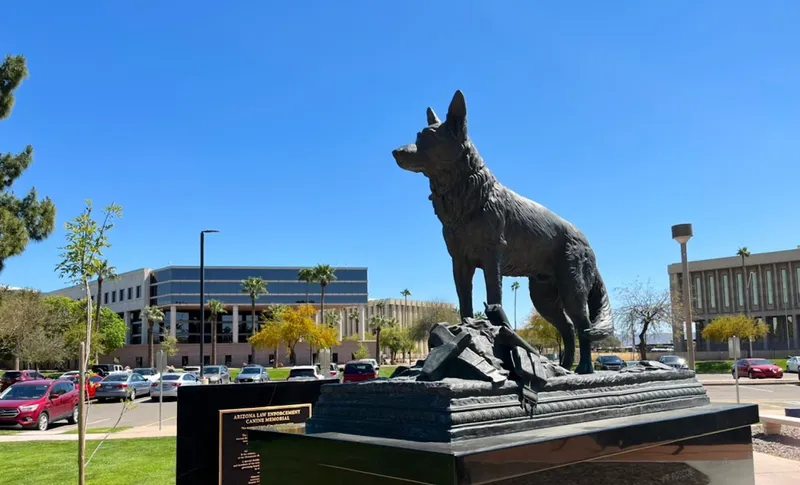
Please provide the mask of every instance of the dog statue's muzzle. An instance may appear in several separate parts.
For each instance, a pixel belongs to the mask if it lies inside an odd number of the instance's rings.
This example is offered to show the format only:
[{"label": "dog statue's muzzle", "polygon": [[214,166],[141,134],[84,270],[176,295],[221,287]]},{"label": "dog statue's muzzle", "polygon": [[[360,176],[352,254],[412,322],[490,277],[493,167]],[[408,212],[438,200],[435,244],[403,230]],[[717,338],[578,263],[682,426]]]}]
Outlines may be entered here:
[{"label": "dog statue's muzzle", "polygon": [[416,172],[422,172],[422,167],[420,163],[416,145],[414,144],[410,144],[391,151],[399,167],[405,170]]}]

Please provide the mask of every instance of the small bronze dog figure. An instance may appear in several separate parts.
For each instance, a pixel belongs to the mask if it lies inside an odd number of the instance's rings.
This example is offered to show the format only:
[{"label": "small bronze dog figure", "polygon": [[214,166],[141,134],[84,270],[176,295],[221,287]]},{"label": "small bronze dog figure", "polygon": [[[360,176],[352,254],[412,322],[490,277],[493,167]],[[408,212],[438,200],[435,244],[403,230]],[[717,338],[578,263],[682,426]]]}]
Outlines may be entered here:
[{"label": "small bronze dog figure", "polygon": [[457,91],[451,101],[445,122],[441,122],[431,108],[427,109],[427,127],[417,134],[416,142],[392,151],[397,164],[405,170],[423,174],[429,179],[434,210],[442,224],[445,242],[452,259],[454,277],[462,319],[473,315],[472,282],[476,268],[482,269],[485,277],[488,304],[502,304],[502,276],[529,277],[531,301],[538,312],[557,328],[565,343],[560,365],[570,370],[574,362],[576,327],[580,346],[580,358],[577,373],[593,373],[590,342],[603,339],[612,333],[612,313],[607,291],[597,268],[595,255],[584,234],[571,224],[543,206],[519,195],[501,184],[487,167],[468,136],[466,103],[462,91]]}]

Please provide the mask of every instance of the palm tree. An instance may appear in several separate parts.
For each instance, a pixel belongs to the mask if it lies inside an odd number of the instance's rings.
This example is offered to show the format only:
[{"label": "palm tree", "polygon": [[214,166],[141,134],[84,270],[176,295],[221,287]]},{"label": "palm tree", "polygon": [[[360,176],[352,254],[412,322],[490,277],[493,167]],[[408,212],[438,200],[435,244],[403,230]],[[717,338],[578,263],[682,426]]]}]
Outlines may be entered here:
[{"label": "palm tree", "polygon": [[370,327],[372,334],[376,336],[376,359],[380,366],[381,362],[381,352],[380,339],[382,331],[388,328],[396,326],[397,321],[393,318],[387,318],[381,315],[373,315],[370,319]]},{"label": "palm tree", "polygon": [[[749,289],[750,279],[747,277],[746,272],[745,260],[750,257],[750,252],[747,247],[740,247],[737,251],[736,255],[740,257],[742,262],[742,277],[744,284],[745,315],[749,318],[750,316]],[[752,337],[749,341],[749,350],[748,357],[752,357]]]},{"label": "palm tree", "polygon": [[351,320],[355,321],[355,330],[357,336],[359,333],[359,326],[360,318],[359,311],[356,309],[351,309],[349,313],[349,316]]},{"label": "palm tree", "polygon": [[[250,296],[251,302],[251,324],[254,326],[252,331],[254,336],[260,329],[259,320],[256,319],[256,302],[259,297],[268,293],[268,283],[260,277],[252,277],[252,276],[242,281],[242,291]],[[255,350],[251,343],[251,354],[254,363],[255,361]],[[238,325],[238,322],[233,322],[233,325]]]},{"label": "palm tree", "polygon": [[[100,313],[102,302],[101,303],[102,286],[105,279],[112,280],[116,277],[116,268],[110,265],[108,260],[104,260],[97,266],[97,289],[96,304],[94,320],[96,326],[99,330]],[[95,360],[99,363],[99,357],[96,352]]]},{"label": "palm tree", "polygon": [[404,298],[404,325],[407,329],[409,325],[408,322],[408,308],[407,303],[408,297],[412,295],[411,291],[409,289],[405,289],[401,291],[401,294]]},{"label": "palm tree", "polygon": [[519,282],[516,281],[512,283],[511,288],[514,294],[514,329],[516,332],[517,328],[517,291],[519,290],[520,286]]},{"label": "palm tree", "polygon": [[310,284],[315,281],[314,269],[310,268],[301,269],[298,273],[298,281],[302,281],[306,283],[306,295],[305,304],[310,304]]},{"label": "palm tree", "polygon": [[325,290],[327,285],[332,282],[337,280],[334,269],[331,266],[319,264],[313,268],[313,280],[319,282],[321,289],[321,293],[320,312],[323,316],[324,314]]},{"label": "palm tree", "polygon": [[222,302],[217,300],[208,300],[208,306],[212,324],[211,341],[211,361],[212,365],[217,365],[217,316],[227,313]]},{"label": "palm tree", "polygon": [[165,317],[164,313],[160,308],[148,306],[142,310],[142,317],[147,322],[148,328],[148,361],[150,367],[154,367],[154,344],[153,331],[155,323],[163,322]]}]

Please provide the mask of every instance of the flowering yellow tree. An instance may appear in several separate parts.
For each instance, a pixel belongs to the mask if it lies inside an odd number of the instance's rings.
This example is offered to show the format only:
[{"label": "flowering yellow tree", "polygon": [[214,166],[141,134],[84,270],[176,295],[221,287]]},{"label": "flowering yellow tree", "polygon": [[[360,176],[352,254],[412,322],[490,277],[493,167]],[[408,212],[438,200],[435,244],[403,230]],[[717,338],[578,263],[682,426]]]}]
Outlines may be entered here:
[{"label": "flowering yellow tree", "polygon": [[721,342],[726,342],[731,338],[736,337],[743,339],[757,340],[766,336],[769,330],[767,325],[752,318],[740,314],[740,315],[720,317],[714,320],[703,330],[702,334],[703,338],[714,341]]},{"label": "flowering yellow tree", "polygon": [[310,305],[304,305],[297,307],[289,307],[283,312],[282,319],[281,332],[282,340],[286,345],[289,352],[289,358],[292,363],[296,362],[295,346],[302,340],[307,339],[313,335],[316,329],[315,316],[316,318],[316,309]]},{"label": "flowering yellow tree", "polygon": [[308,340],[311,345],[319,349],[329,349],[340,344],[338,329],[328,325],[315,325],[312,332],[308,337]]}]

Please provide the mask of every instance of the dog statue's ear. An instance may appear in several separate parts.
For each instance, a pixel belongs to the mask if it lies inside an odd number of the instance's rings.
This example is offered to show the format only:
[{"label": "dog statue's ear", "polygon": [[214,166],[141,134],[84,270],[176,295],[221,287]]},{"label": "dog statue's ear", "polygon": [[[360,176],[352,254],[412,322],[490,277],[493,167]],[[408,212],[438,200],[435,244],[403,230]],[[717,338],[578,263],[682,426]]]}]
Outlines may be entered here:
[{"label": "dog statue's ear", "polygon": [[433,110],[432,108],[428,107],[427,110],[427,122],[429,126],[436,124],[440,124],[441,122],[436,114]]},{"label": "dog statue's ear", "polygon": [[465,98],[463,94],[460,90],[457,90],[454,95],[448,109],[446,122],[454,134],[467,138],[467,110]]}]

